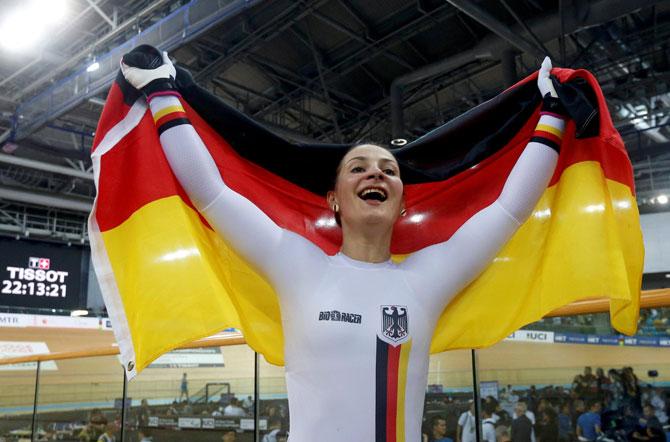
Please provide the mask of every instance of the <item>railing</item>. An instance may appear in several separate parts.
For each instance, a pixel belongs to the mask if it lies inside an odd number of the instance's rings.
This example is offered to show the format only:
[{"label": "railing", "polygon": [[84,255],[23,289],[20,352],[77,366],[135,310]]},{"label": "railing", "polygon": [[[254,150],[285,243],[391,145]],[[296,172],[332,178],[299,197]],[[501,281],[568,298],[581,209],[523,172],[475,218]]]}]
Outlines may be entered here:
[{"label": "railing", "polygon": [[[94,440],[107,427],[117,440],[136,441],[139,436],[153,434],[156,440],[221,440],[221,433],[235,431],[238,440],[257,441],[270,425],[288,424],[286,391],[283,368],[268,365],[245,345],[244,337],[238,333],[227,333],[199,340],[181,347],[182,351],[200,349],[191,355],[177,354],[181,359],[159,361],[146,369],[133,382],[127,383],[117,356],[119,352],[115,344],[94,347],[82,350],[0,359],[0,440],[47,440],[52,437],[64,440]],[[584,345],[542,345],[535,342],[547,342],[552,332],[526,330],[516,342],[505,341],[487,349],[453,351],[431,356],[424,414],[426,432],[432,431],[431,421],[439,417],[446,418],[449,433],[455,431],[453,419],[468,409],[468,400],[475,399],[477,420],[482,412],[479,401],[480,396],[497,396],[502,417],[513,412],[514,397],[527,396],[531,406],[536,408],[538,423],[544,413],[538,405],[541,398],[558,406],[565,402],[578,409],[581,399],[596,399],[604,401],[610,414],[634,405],[619,404],[609,390],[579,390],[579,383],[573,385],[573,378],[584,366],[599,365],[624,373],[623,367],[631,366],[641,384],[651,383],[658,387],[670,385],[670,351],[661,347],[670,346],[670,337],[650,340],[621,338],[617,345],[601,345],[606,342],[583,338]],[[574,303],[552,312],[548,317],[562,317],[607,312],[609,307],[607,299],[593,299]],[[655,309],[670,306],[670,288],[644,292],[641,298],[641,309]],[[224,393],[206,403],[196,403],[187,395],[210,385],[224,382],[230,385],[231,394]],[[240,400],[239,407],[228,405],[233,397]],[[576,398],[570,399],[564,392],[571,389]],[[619,431],[615,422],[606,431]],[[182,386],[183,372],[188,374],[186,385]],[[535,431],[544,431],[541,422]],[[646,392],[646,399],[650,399],[653,392]],[[532,392],[530,385],[536,386],[537,393]],[[24,364],[19,371],[15,364]]]}]

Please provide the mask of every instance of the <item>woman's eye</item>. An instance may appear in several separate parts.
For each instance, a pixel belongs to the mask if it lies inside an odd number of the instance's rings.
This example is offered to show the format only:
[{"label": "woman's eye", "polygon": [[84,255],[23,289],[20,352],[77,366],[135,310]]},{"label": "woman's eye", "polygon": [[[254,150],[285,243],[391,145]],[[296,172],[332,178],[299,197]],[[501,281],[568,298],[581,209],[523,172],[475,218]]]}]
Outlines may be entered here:
[{"label": "woman's eye", "polygon": [[364,168],[360,166],[357,166],[353,168],[352,167],[351,172],[356,173],[360,173],[365,171],[365,169]]},{"label": "woman's eye", "polygon": [[394,169],[390,169],[388,168],[384,170],[384,173],[388,174],[386,175],[395,176],[396,174],[396,173]]}]

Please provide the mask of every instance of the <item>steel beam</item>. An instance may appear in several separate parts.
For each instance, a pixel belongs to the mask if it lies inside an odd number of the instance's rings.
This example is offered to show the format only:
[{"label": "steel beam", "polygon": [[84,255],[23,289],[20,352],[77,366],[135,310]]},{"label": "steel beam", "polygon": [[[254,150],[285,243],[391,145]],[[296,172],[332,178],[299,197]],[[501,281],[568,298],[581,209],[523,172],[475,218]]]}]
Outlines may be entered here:
[{"label": "steel beam", "polygon": [[2,163],[44,171],[57,174],[69,176],[82,179],[84,180],[93,181],[93,174],[72,168],[34,160],[0,153],[0,163]]},{"label": "steel beam", "polygon": [[70,197],[65,197],[61,195],[24,190],[5,186],[0,186],[0,200],[6,200],[43,206],[80,212],[88,213],[92,210],[93,200],[91,199],[76,198]]},{"label": "steel beam", "polygon": [[[443,20],[447,17],[455,14],[454,10],[446,3],[430,11],[430,14],[423,15],[417,19],[404,24],[394,29],[393,31],[377,40],[377,44],[373,46],[363,46],[330,66],[324,67],[324,77],[326,81],[334,77],[340,78],[357,68],[399,42],[407,40],[419,33],[424,29],[422,25],[426,21]],[[269,113],[290,105],[296,98],[300,91],[295,91],[284,95],[281,99],[264,109],[264,113]],[[303,86],[310,88],[314,86],[319,80],[318,76],[309,79]]]},{"label": "steel beam", "polygon": [[[561,31],[561,23],[566,34],[607,22],[641,9],[662,3],[664,0],[601,0],[589,5],[586,14],[581,6],[579,12],[575,6],[564,11],[541,18],[529,23],[529,27],[541,42],[546,42],[558,37]],[[455,69],[483,58],[492,58],[492,54],[499,54],[510,47],[509,42],[495,34],[485,38],[472,49],[428,65],[418,70],[396,78],[391,84],[391,102],[393,133],[393,139],[402,139],[404,135],[403,111],[402,107],[403,97],[403,87]],[[522,32],[519,25],[511,31],[517,35]],[[464,0],[447,0],[462,4]]]},{"label": "steel beam", "polygon": [[100,7],[92,0],[87,0],[87,2],[98,14],[101,17],[109,24],[112,29],[116,28],[117,24],[114,20],[110,19]]},{"label": "steel beam", "polygon": [[[226,6],[220,7],[219,3],[206,0],[193,0],[105,54],[98,56],[99,70],[91,73],[86,71],[86,66],[81,66],[80,70],[35,96],[23,102],[18,106],[14,139],[19,140],[29,135],[49,121],[57,118],[80,104],[89,98],[98,94],[109,87],[117,73],[119,60],[122,55],[138,45],[145,43],[154,45],[161,49],[170,50],[185,44],[225,20],[229,19],[262,2],[262,0],[229,0]],[[73,62],[67,64],[67,68],[82,62],[77,53]],[[27,88],[36,87],[44,82],[33,84]],[[124,25],[120,25],[112,32],[117,32]],[[182,32],[174,32],[176,26]]]},{"label": "steel beam", "polygon": [[[194,80],[202,82],[222,71],[236,62],[239,55],[243,53],[247,53],[256,47],[260,42],[269,40],[279,35],[299,21],[311,14],[312,12],[327,2],[329,0],[318,0],[306,6],[299,2],[295,2],[290,6],[277,15],[269,22],[265,24],[260,28],[255,30],[246,38],[223,54],[211,63],[204,69],[194,75]],[[297,14],[292,17],[291,14]]]},{"label": "steel beam", "polygon": [[518,49],[532,55],[537,58],[543,58],[546,54],[519,35],[519,33],[512,32],[508,26],[501,22],[479,6],[468,0],[448,0],[446,1],[470,17],[486,27],[499,36]]}]

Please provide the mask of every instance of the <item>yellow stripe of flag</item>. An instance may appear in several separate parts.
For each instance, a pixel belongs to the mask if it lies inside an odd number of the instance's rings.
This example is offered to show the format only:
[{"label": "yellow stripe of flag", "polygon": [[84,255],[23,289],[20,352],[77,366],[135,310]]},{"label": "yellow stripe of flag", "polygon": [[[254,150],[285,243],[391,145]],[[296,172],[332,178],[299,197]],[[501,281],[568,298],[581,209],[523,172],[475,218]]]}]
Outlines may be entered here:
[{"label": "yellow stripe of flag", "polygon": [[410,339],[407,343],[402,344],[399,362],[398,373],[397,409],[396,424],[396,436],[398,441],[405,441],[405,395],[409,356],[412,343]]}]

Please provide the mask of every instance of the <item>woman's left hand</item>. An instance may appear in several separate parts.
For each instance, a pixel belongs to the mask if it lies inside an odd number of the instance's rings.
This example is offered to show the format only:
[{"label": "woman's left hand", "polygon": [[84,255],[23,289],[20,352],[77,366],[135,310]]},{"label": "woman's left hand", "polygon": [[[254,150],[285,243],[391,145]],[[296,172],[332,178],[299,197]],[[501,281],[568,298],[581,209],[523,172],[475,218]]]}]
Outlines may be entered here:
[{"label": "woman's left hand", "polygon": [[537,84],[541,94],[543,98],[548,94],[552,97],[557,98],[558,95],[554,87],[551,79],[550,74],[552,67],[551,59],[547,56],[543,61],[540,69],[538,75]]}]

